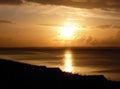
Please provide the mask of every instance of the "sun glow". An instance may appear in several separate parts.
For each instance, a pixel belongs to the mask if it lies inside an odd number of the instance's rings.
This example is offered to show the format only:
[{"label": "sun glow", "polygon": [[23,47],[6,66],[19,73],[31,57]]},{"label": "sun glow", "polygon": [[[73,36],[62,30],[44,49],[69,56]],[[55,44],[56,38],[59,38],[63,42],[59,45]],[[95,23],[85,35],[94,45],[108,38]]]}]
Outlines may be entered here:
[{"label": "sun glow", "polygon": [[66,22],[61,28],[61,30],[60,34],[61,38],[66,39],[70,39],[74,36],[75,32],[76,29],[77,31],[78,27],[75,23],[70,22]]}]

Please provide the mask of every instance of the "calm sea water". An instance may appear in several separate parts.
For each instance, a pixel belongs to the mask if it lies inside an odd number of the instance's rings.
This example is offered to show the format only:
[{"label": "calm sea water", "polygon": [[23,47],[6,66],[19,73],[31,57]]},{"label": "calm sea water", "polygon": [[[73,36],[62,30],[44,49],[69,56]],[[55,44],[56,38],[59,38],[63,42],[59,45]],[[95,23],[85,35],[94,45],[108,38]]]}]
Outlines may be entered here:
[{"label": "calm sea water", "polygon": [[0,58],[2,58],[17,61],[32,64],[41,66],[54,67],[59,67],[61,70],[69,72],[78,73],[82,75],[93,75],[93,74],[97,75],[101,74],[106,76],[108,79],[113,80],[119,80],[120,82],[120,50],[116,49],[115,50],[111,49],[88,49],[90,50],[84,49],[26,49],[28,50],[20,49],[5,49],[0,50]]}]

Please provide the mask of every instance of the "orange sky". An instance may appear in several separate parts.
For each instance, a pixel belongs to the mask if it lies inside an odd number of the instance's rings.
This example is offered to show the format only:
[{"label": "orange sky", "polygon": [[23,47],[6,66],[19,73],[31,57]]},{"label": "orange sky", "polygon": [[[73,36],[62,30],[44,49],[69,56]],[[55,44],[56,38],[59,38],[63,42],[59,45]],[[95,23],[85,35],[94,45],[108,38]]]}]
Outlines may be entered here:
[{"label": "orange sky", "polygon": [[[84,47],[105,46],[113,46],[115,47],[120,46],[120,25],[119,27],[120,21],[120,4],[118,0],[58,0],[23,0],[25,1],[19,0],[1,0],[0,3],[0,47],[46,47],[51,46],[55,47],[60,46],[75,46],[79,47],[80,46]],[[66,24],[71,23],[68,25]]]}]

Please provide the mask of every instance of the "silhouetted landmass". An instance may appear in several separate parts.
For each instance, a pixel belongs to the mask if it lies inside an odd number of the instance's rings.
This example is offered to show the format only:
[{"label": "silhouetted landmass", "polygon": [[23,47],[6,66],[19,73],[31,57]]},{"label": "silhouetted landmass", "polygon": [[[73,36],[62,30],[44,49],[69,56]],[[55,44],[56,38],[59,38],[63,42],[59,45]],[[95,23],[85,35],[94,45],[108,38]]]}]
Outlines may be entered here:
[{"label": "silhouetted landmass", "polygon": [[0,59],[0,89],[120,89],[120,82],[110,81],[106,79],[103,75],[97,75],[81,76],[81,75],[64,72],[63,72],[58,68],[48,68],[44,66],[36,66],[28,64],[11,61],[10,60]]}]

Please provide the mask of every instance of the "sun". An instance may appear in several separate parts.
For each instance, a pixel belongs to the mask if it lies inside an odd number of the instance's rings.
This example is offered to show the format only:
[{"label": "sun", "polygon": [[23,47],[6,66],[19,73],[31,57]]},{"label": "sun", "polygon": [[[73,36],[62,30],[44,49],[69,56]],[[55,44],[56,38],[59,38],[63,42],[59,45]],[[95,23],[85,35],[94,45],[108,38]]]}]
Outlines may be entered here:
[{"label": "sun", "polygon": [[66,39],[70,39],[74,36],[75,32],[75,30],[79,29],[77,28],[79,27],[75,24],[71,22],[67,22],[61,27],[61,31],[60,34],[61,38]]}]

